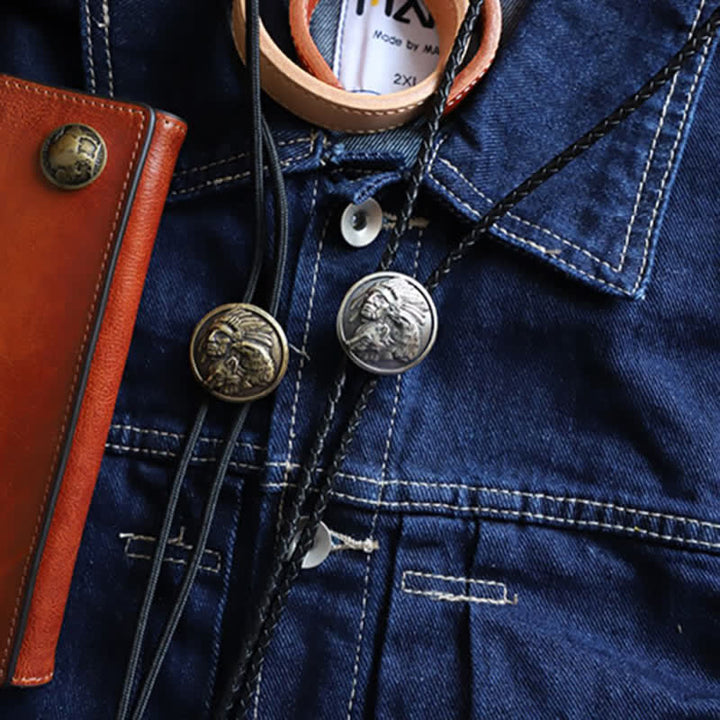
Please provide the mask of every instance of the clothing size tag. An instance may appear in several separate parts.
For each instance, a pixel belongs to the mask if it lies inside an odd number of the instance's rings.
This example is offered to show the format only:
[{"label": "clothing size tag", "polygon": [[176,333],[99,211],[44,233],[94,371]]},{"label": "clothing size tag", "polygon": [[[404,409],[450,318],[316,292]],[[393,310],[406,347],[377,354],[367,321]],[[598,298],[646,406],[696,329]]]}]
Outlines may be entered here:
[{"label": "clothing size tag", "polygon": [[343,0],[333,65],[334,74],[347,91],[380,94],[388,94],[412,87],[429,75],[436,67],[439,57],[438,36],[434,21],[422,0]]}]

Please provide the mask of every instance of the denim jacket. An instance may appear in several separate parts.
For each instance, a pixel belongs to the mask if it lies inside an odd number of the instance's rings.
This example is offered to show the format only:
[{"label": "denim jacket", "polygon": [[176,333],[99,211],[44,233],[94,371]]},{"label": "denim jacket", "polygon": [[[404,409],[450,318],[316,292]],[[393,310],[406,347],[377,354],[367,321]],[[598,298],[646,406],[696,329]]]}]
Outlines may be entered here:
[{"label": "denim jacket", "polygon": [[[323,564],[301,573],[264,660],[250,712],[253,718],[720,718],[720,67],[711,42],[657,94],[615,130],[504,216],[437,290],[439,330],[435,348],[417,368],[380,382],[336,483],[325,520],[335,547]],[[192,378],[187,347],[195,322],[216,305],[241,299],[252,256],[253,201],[250,185],[248,91],[232,41],[227,0],[8,0],[0,10],[0,71],[26,78],[149,103],[185,117],[190,128],[168,198],[71,590],[52,683],[44,688],[0,691],[1,719],[112,718],[172,473],[202,391]],[[351,136],[313,128],[265,98],[264,107],[279,148],[290,204],[290,255],[279,314],[291,347],[289,371],[275,394],[255,404],[233,457],[201,569],[148,709],[148,718],[210,718],[270,561],[282,511],[314,437],[340,350],[334,316],[348,286],[375,269],[418,146],[418,123],[380,135]],[[394,269],[425,278],[450,248],[492,204],[634,92],[677,51],[718,0],[517,0],[504,2],[505,26],[498,58],[479,86],[447,117]],[[232,412],[220,403],[213,405],[186,482],[150,623],[150,648],[156,642],[194,543],[215,460]],[[373,197],[382,205],[385,227],[378,240],[362,250],[346,245],[339,217],[347,204]],[[287,51],[291,48],[285,4],[267,2],[263,21]]]}]

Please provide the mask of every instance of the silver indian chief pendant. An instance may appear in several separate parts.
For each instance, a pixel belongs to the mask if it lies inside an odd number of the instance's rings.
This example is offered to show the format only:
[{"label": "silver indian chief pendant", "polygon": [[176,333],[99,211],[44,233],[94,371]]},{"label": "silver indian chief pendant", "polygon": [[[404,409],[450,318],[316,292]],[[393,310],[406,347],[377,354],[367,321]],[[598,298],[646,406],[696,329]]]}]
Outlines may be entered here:
[{"label": "silver indian chief pendant", "polygon": [[424,359],[434,344],[437,333],[437,313],[433,300],[424,286],[414,278],[398,272],[383,271],[371,274],[356,282],[345,295],[337,316],[337,334],[343,348],[352,361],[363,369],[376,374],[389,375],[401,373],[416,365]]}]

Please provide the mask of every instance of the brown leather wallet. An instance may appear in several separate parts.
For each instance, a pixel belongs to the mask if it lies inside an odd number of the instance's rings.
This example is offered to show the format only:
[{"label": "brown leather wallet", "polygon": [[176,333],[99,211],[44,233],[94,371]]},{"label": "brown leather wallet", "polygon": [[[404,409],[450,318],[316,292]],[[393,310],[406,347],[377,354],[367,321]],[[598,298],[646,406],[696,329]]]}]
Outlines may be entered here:
[{"label": "brown leather wallet", "polygon": [[[78,547],[103,453],[154,240],[175,163],[187,126],[176,117],[143,106],[57,89],[0,75],[0,131],[4,140],[0,164],[0,549],[0,683],[28,686],[49,682],[54,670],[54,656]],[[41,169],[41,161],[50,162],[60,186],[70,184],[87,170],[82,157],[72,166],[69,160],[83,152],[104,164],[97,178],[79,189],[60,189]],[[57,135],[57,128],[67,125],[93,129],[105,143],[101,159],[94,138],[78,131]],[[47,137],[56,141],[48,152]]]}]

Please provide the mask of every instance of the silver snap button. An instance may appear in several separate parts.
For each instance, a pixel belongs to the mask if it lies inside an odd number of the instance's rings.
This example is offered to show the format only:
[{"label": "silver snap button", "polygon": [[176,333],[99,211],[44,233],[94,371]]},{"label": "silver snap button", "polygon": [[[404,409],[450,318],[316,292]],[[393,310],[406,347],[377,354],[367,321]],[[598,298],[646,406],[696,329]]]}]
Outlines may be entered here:
[{"label": "silver snap button", "polygon": [[[302,569],[311,569],[320,565],[328,556],[332,549],[332,541],[329,529],[323,522],[320,522],[317,527],[312,545],[303,559],[302,564]],[[289,555],[292,556],[302,533],[307,523],[308,517],[301,517],[298,522],[298,528],[290,546]]]},{"label": "silver snap button", "polygon": [[377,201],[371,198],[360,204],[351,204],[346,207],[341,218],[341,232],[346,242],[353,247],[358,248],[366,247],[376,239],[382,228],[383,215],[381,207]]},{"label": "silver snap button", "polygon": [[384,375],[399,374],[418,364],[426,357],[435,342],[438,322],[435,305],[426,288],[414,278],[400,273],[387,271],[370,274],[354,284],[346,294],[338,311],[336,329],[342,347],[353,362],[369,372]]}]

